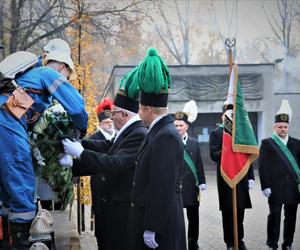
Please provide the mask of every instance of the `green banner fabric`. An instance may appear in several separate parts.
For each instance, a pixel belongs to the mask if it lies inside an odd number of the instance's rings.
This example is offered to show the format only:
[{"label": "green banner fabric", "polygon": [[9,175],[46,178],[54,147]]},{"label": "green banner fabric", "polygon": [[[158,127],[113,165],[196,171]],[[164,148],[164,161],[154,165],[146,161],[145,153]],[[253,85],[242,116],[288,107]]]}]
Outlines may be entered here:
[{"label": "green banner fabric", "polygon": [[[226,102],[227,104],[227,109],[225,113],[222,145],[221,166],[221,174],[227,184],[232,188],[236,186],[242,178],[246,175],[251,164],[259,155],[259,151],[254,133],[245,107],[243,95],[239,80],[238,79],[237,65],[235,65],[232,70],[229,86],[228,95]],[[228,108],[231,104],[232,108]]]},{"label": "green banner fabric", "polygon": [[240,81],[237,78],[236,89],[236,96],[234,106],[235,106],[234,111],[235,122],[232,124],[234,125],[233,132],[233,142],[235,147],[243,147],[237,152],[252,153],[258,154],[258,151],[257,142],[253,132],[252,126],[248,116],[248,114],[245,108],[243,95],[242,93]]}]

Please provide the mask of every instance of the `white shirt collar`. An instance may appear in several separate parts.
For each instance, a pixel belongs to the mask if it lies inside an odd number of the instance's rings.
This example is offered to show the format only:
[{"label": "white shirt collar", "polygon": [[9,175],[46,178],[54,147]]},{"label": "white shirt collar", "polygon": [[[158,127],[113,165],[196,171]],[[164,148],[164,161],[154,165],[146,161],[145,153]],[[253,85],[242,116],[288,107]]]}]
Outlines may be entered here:
[{"label": "white shirt collar", "polygon": [[114,142],[115,142],[122,132],[132,124],[137,121],[140,121],[141,119],[139,115],[138,114],[134,116],[128,120],[125,124],[118,132],[114,140]]},{"label": "white shirt collar", "polygon": [[153,121],[149,127],[148,132],[153,128],[156,123],[164,117],[168,115],[167,114],[163,114],[165,115],[162,115],[158,117]]},{"label": "white shirt collar", "polygon": [[114,139],[115,133],[114,129],[112,134],[110,134],[104,130],[100,127],[99,126],[99,130],[104,136],[107,140],[111,140],[113,137]]},{"label": "white shirt collar", "polygon": [[185,134],[182,138],[183,144],[186,145],[188,139],[188,135],[186,132]]}]

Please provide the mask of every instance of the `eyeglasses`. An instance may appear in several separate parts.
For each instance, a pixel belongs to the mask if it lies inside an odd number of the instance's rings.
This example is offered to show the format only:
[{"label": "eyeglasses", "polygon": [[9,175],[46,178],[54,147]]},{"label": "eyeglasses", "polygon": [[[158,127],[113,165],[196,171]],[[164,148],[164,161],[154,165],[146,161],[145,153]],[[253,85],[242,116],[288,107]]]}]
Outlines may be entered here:
[{"label": "eyeglasses", "polygon": [[121,110],[112,110],[111,112],[110,110],[111,116],[112,118],[115,114],[119,113],[123,113],[124,116],[127,116],[127,113],[125,111]]},{"label": "eyeglasses", "polygon": [[110,110],[111,116],[113,116],[118,113],[122,113],[124,111],[120,110],[112,110],[111,112]]}]

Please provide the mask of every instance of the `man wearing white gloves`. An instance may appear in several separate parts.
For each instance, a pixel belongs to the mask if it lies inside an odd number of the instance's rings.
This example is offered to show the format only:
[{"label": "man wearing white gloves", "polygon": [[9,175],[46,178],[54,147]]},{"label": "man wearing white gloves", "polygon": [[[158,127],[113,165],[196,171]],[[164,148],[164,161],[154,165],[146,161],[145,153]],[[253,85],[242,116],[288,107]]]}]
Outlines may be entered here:
[{"label": "man wearing white gloves", "polygon": [[[73,157],[70,155],[66,153],[65,153],[62,155],[61,156],[59,160],[60,165],[66,168],[71,168],[73,165]],[[79,147],[79,148],[83,147],[81,145],[80,143],[76,143],[76,145],[80,146],[79,145],[82,147]],[[77,150],[80,151],[80,149]]]},{"label": "man wearing white gloves", "polygon": [[296,223],[297,208],[300,201],[300,185],[300,171],[299,167],[300,157],[300,142],[299,140],[288,135],[289,122],[291,121],[291,110],[287,101],[283,100],[280,108],[275,117],[274,131],[273,135],[269,138],[262,140],[258,162],[259,164],[259,173],[262,192],[265,197],[268,197],[269,209],[270,212],[268,216],[267,227],[267,244],[271,250],[278,248],[278,243],[280,232],[281,211],[284,204],[284,213],[285,217],[284,222],[282,250],[289,250],[293,249],[292,245],[295,231]]},{"label": "man wearing white gloves", "polygon": [[181,196],[182,186],[181,179],[181,175],[183,168],[183,144],[174,124],[172,115],[168,114],[168,89],[170,82],[169,70],[164,62],[155,49],[151,48],[147,52],[145,59],[139,64],[138,81],[141,92],[139,114],[145,125],[149,128],[148,133],[137,154],[134,180],[132,191],[132,203],[129,232],[130,250],[147,250],[151,249],[166,250],[186,250],[186,243],[184,217]]},{"label": "man wearing white gloves", "polygon": [[[125,87],[126,90],[120,88],[114,99],[114,104],[112,108],[111,115],[115,128],[119,131],[113,141],[105,140],[83,140],[82,143],[77,142],[73,142],[68,139],[63,140],[64,152],[74,157],[74,165],[72,171],[74,176],[95,175],[101,174],[98,191],[99,221],[99,237],[97,238],[99,250],[132,250],[127,245],[129,231],[128,229],[131,204],[131,195],[133,184],[133,179],[135,168],[135,161],[138,150],[148,131],[137,114],[139,106],[138,101],[132,96],[139,96],[134,93],[125,91],[130,87]],[[135,74],[134,71],[128,73],[121,82],[129,85]],[[65,157],[60,160],[61,165],[67,165],[72,162]]]},{"label": "man wearing white gloves", "polygon": [[188,135],[189,124],[190,124],[196,119],[197,115],[197,107],[195,102],[192,100],[185,104],[183,112],[176,112],[174,116],[175,121],[174,122],[176,128],[182,139],[184,146],[184,168],[182,178],[182,190],[183,188],[182,195],[183,207],[186,208],[187,215],[188,221],[188,250],[198,250],[199,248],[198,244],[199,228],[199,211],[200,193],[206,189],[206,183],[203,164],[201,156],[200,147],[198,141],[194,138]]}]

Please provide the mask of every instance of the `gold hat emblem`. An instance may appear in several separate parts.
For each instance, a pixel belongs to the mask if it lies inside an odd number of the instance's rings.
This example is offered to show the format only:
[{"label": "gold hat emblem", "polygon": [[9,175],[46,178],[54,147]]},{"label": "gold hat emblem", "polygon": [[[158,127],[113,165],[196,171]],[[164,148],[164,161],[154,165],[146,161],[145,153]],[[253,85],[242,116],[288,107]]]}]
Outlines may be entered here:
[{"label": "gold hat emblem", "polygon": [[184,115],[184,113],[182,112],[177,112],[175,115],[175,119],[179,120],[183,119]]},{"label": "gold hat emblem", "polygon": [[106,117],[110,117],[111,113],[111,111],[109,110],[104,110],[104,114]]},{"label": "gold hat emblem", "polygon": [[288,122],[288,115],[286,114],[281,114],[280,116],[280,120],[284,122]]}]

